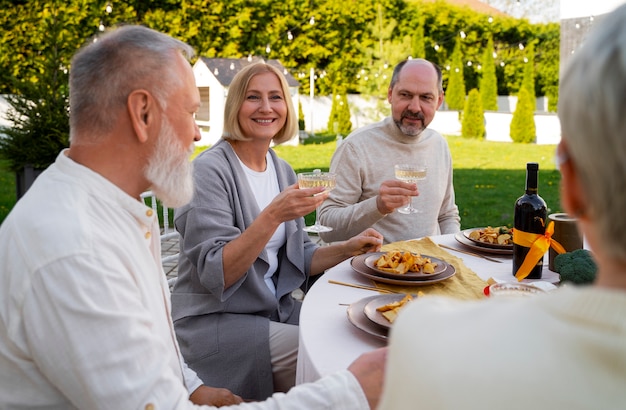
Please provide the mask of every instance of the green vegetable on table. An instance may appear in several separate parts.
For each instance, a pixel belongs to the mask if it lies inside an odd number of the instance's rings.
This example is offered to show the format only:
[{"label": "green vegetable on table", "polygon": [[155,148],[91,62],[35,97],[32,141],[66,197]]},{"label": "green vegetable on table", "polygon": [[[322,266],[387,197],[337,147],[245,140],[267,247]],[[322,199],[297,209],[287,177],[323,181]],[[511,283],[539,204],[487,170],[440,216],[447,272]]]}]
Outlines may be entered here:
[{"label": "green vegetable on table", "polygon": [[597,266],[592,256],[591,252],[585,249],[579,249],[577,250],[557,255],[554,260],[554,270],[561,275],[561,282],[569,282],[577,284],[588,284],[593,282],[595,278],[597,270]]}]

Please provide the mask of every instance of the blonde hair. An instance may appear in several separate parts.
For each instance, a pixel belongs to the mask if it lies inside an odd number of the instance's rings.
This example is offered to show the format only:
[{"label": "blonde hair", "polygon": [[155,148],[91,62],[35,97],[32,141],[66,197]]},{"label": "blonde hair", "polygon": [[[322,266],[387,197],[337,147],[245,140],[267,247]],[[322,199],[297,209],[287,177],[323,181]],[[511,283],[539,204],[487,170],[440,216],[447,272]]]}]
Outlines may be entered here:
[{"label": "blonde hair", "polygon": [[592,217],[598,230],[602,233],[604,250],[613,257],[626,260],[626,218],[623,213],[626,208],[626,26],[626,4],[611,13],[599,19],[582,46],[571,58],[561,78],[558,112],[561,124],[563,140],[567,143],[569,154],[581,179],[581,185],[585,191],[588,208],[584,211]]},{"label": "blonde hair", "polygon": [[245,141],[250,139],[243,135],[238,119],[238,113],[245,100],[246,91],[251,80],[256,75],[269,72],[275,74],[279,81],[287,108],[287,113],[285,125],[281,129],[273,138],[274,144],[278,144],[288,141],[297,134],[298,128],[297,117],[290,93],[287,81],[283,74],[275,67],[263,62],[258,62],[245,67],[236,74],[229,88],[225,104],[224,121],[224,130],[222,138],[228,140],[238,140]]}]

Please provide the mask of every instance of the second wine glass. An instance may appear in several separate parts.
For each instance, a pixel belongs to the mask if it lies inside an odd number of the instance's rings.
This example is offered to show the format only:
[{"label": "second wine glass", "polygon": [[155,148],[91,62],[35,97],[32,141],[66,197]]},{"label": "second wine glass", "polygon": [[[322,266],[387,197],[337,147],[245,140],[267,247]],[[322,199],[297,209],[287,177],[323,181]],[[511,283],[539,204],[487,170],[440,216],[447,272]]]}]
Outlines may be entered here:
[{"label": "second wine glass", "polygon": [[[394,168],[395,172],[395,178],[405,182],[413,183],[417,183],[418,180],[422,180],[426,178],[427,174],[427,166],[420,164],[396,164]],[[405,214],[419,213],[420,211],[412,206],[412,197],[410,197],[409,202],[407,206],[402,208],[398,208],[398,212]]]},{"label": "second wine glass", "polygon": [[[298,183],[300,188],[305,188],[324,187],[326,192],[335,188],[336,182],[336,176],[334,173],[326,172],[317,169],[312,172],[302,173],[298,173]],[[333,231],[332,227],[322,225],[319,221],[319,206],[316,210],[315,224],[304,228],[304,232],[316,233]]]}]

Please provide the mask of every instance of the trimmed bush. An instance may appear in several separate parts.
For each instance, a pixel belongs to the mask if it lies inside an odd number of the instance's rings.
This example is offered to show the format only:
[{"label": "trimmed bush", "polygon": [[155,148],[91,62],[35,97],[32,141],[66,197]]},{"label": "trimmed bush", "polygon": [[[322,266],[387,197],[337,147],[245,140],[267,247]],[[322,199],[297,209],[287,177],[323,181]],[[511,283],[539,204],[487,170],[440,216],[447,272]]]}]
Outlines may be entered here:
[{"label": "trimmed bush", "polygon": [[305,129],[305,119],[301,101],[300,99],[298,102],[298,127],[300,131],[306,130]]},{"label": "trimmed bush", "polygon": [[464,106],[461,133],[462,137],[476,139],[484,139],[485,133],[484,113],[480,93],[477,89],[472,89],[469,94]]},{"label": "trimmed bush", "polygon": [[328,119],[327,128],[329,132],[344,135],[348,135],[352,129],[351,116],[347,96],[344,92],[342,95],[333,94],[332,99],[331,111]]},{"label": "trimmed bush", "polygon": [[496,66],[493,55],[494,49],[493,40],[491,36],[489,36],[488,43],[484,51],[482,61],[482,77],[481,75],[479,86],[483,109],[490,111],[498,111],[497,98],[497,85]]},{"label": "trimmed bush", "polygon": [[462,111],[464,106],[466,93],[464,81],[462,57],[460,47],[460,43],[457,41],[451,57],[451,61],[448,81],[446,93],[446,99],[449,109]]},{"label": "trimmed bush", "polygon": [[536,141],[536,128],[534,120],[534,115],[535,99],[530,94],[527,88],[522,87],[518,95],[517,105],[511,121],[510,130],[510,136],[513,142],[524,143],[532,143]]}]

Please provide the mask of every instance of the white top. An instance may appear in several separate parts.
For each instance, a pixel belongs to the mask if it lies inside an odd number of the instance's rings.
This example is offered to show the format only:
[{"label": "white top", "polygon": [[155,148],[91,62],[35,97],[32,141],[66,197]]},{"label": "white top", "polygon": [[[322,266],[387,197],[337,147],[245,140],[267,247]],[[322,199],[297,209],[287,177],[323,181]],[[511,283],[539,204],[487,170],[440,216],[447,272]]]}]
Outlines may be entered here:
[{"label": "white top", "polygon": [[[248,167],[240,160],[239,161],[244,171],[251,189],[255,197],[259,210],[262,210],[269,205],[272,201],[280,192],[277,175],[271,155],[267,152],[266,157],[267,168],[261,172],[253,170]],[[266,284],[273,294],[276,294],[276,288],[272,278],[278,267],[278,251],[282,247],[286,240],[286,233],[284,223],[281,223],[276,230],[270,239],[265,248],[268,258],[269,266],[264,278]]]},{"label": "white top", "polygon": [[[161,266],[158,224],[154,212],[137,199],[130,197],[101,176],[69,159],[63,151],[52,166],[38,178],[28,192],[17,204],[0,228],[0,408],[93,409],[137,409],[141,408],[180,409],[193,407],[187,396],[202,383],[182,362],[170,317],[169,289]],[[236,408],[278,409],[304,409],[307,403],[319,403],[320,397],[327,409],[367,409],[367,402],[355,378],[350,372],[344,370],[318,383],[291,390],[288,395],[278,394],[266,402],[242,404]]]},{"label": "white top", "polygon": [[500,297],[478,302],[465,302],[444,298],[423,298],[406,307],[392,329],[385,384],[386,388],[379,408],[383,410],[412,408],[441,409],[625,409],[626,402],[626,292],[590,287],[565,286],[552,292],[526,298],[512,298]]}]

